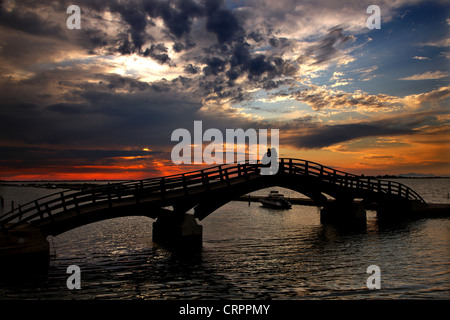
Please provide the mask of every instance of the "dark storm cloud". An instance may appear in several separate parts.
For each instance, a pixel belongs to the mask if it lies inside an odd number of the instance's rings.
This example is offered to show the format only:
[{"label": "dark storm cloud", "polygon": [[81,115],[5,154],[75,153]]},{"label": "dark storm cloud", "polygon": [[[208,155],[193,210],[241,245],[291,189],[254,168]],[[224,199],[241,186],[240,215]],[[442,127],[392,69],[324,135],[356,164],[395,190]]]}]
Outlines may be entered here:
[{"label": "dark storm cloud", "polygon": [[353,140],[366,137],[376,137],[419,134],[418,128],[422,126],[426,123],[431,123],[436,121],[436,117],[428,113],[418,113],[409,118],[397,117],[369,122],[352,123],[335,125],[321,125],[318,123],[313,123],[305,130],[299,130],[297,134],[292,136],[287,139],[286,143],[300,148],[313,149],[318,149]]},{"label": "dark storm cloud", "polygon": [[404,129],[390,128],[382,124],[378,125],[369,123],[364,123],[362,124],[348,124],[329,126],[325,126],[311,131],[305,136],[301,136],[296,139],[296,145],[305,148],[321,148],[359,138],[374,136],[389,136],[403,134],[411,134],[412,130]]},{"label": "dark storm cloud", "polygon": [[206,2],[207,6],[207,16],[206,29],[211,32],[215,33],[220,44],[221,43],[227,43],[242,35],[244,32],[237,19],[231,11],[223,9],[219,9],[218,5],[219,1],[209,1],[211,2]]},{"label": "dark storm cloud", "polygon": [[30,34],[63,38],[64,36],[63,30],[60,25],[57,24],[53,21],[44,19],[40,16],[30,11],[21,10],[20,8],[13,9],[15,10],[7,11],[3,10],[0,15],[0,25],[1,25],[25,32]]},{"label": "dark storm cloud", "polygon": [[38,161],[43,159],[48,160],[56,159],[57,162],[63,159],[83,159],[87,161],[95,161],[106,158],[129,157],[134,157],[154,155],[164,153],[160,151],[125,150],[99,150],[93,149],[89,150],[75,149],[60,150],[56,149],[35,147],[16,147],[0,146],[0,153],[2,156],[2,161],[21,160],[26,160]]},{"label": "dark storm cloud", "polygon": [[163,19],[165,25],[171,33],[177,38],[189,33],[193,22],[193,19],[204,15],[204,8],[192,0],[181,0],[169,2],[170,1],[152,0],[145,0],[143,3],[143,9],[150,17],[154,18],[159,17]]},{"label": "dark storm cloud", "polygon": [[184,71],[189,74],[196,74],[200,72],[200,68],[195,66],[191,64],[189,64],[185,66]]},{"label": "dark storm cloud", "polygon": [[[33,9],[46,7],[40,2],[30,2],[30,6],[18,7],[0,17],[0,25],[40,37],[24,40],[25,36],[15,41],[10,35],[0,53],[12,60],[17,55],[21,63],[43,61],[47,64],[29,72],[23,80],[7,81],[1,78],[2,96],[0,103],[0,141],[23,145],[52,145],[68,149],[68,152],[49,152],[57,159],[81,157],[85,159],[107,158],[121,153],[113,151],[125,147],[154,145],[163,149],[170,146],[170,133],[177,128],[190,128],[194,120],[203,120],[208,128],[266,128],[272,125],[243,118],[232,109],[221,108],[220,102],[244,102],[250,99],[252,89],[272,90],[289,83],[299,70],[299,63],[283,54],[296,46],[290,39],[278,37],[271,27],[264,25],[246,29],[248,16],[238,10],[229,9],[223,0],[181,0],[77,1],[82,10],[83,23],[80,31],[68,32],[65,26],[67,2],[54,0],[47,3],[49,11],[62,12],[60,21],[46,20]],[[164,80],[149,82],[109,73],[108,68],[96,65],[95,58],[118,53],[123,55],[136,54],[173,67],[176,62],[184,74],[171,81]],[[347,39],[341,28],[334,28],[311,52],[319,63],[333,58]],[[301,136],[294,142],[300,145],[314,147],[328,143],[324,135],[331,134],[331,129],[313,127],[311,118],[293,121],[287,126],[281,123],[273,125],[290,130],[308,127],[313,139],[306,141]],[[69,45],[76,52],[88,52],[94,55],[79,63],[62,57]],[[368,126],[358,127],[350,126],[348,134],[338,126],[339,137],[334,140],[350,139],[353,134],[357,136],[366,129],[373,133],[375,129]],[[76,149],[95,149],[99,146],[112,149],[111,154],[98,151],[93,152],[69,151]],[[204,102],[215,102],[216,108],[201,113]],[[24,158],[28,152],[44,157],[42,150],[24,149]],[[110,21],[105,21],[104,12],[114,13]],[[58,57],[49,59],[49,52],[61,53]],[[107,28],[112,25],[117,34],[108,33]],[[12,155],[17,151],[2,149]],[[42,43],[51,45],[42,47]]]},{"label": "dark storm cloud", "polygon": [[0,136],[3,141],[10,141],[16,144],[33,144],[82,145],[90,148],[100,145],[107,147],[138,145],[167,145],[170,141],[170,133],[177,128],[182,127],[187,121],[193,123],[197,112],[201,107],[201,96],[194,91],[186,92],[186,88],[190,85],[188,79],[178,79],[171,81],[161,81],[150,84],[118,75],[86,74],[88,78],[97,80],[96,82],[78,81],[64,81],[77,73],[75,69],[62,70],[47,77],[36,74],[41,86],[52,92],[56,89],[65,93],[57,97],[65,102],[49,103],[50,99],[44,95],[40,98],[32,91],[26,91],[29,87],[33,88],[34,78],[23,81],[22,90],[11,90],[3,92],[2,97],[4,98],[0,104]]},{"label": "dark storm cloud", "polygon": [[150,56],[161,64],[163,64],[170,61],[169,55],[167,54],[168,50],[163,43],[158,43],[160,44],[153,44],[148,48],[147,48],[143,54],[143,56]]},{"label": "dark storm cloud", "polygon": [[330,60],[336,57],[344,45],[352,39],[352,37],[347,35],[343,34],[344,29],[340,26],[337,26],[330,29],[327,35],[320,40],[318,44],[313,46],[307,50],[306,55],[312,55],[315,59],[315,64],[319,64]]}]

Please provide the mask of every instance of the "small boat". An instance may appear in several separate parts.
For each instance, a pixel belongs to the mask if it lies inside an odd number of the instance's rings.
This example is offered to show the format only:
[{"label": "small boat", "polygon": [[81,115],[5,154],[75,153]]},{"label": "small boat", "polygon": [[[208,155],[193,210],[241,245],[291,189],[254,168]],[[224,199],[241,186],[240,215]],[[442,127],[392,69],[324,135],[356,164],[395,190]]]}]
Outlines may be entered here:
[{"label": "small boat", "polygon": [[270,191],[269,195],[266,197],[258,200],[262,203],[262,205],[265,207],[281,209],[288,209],[292,207],[292,205],[289,201],[285,199],[283,194],[278,193],[278,191]]}]

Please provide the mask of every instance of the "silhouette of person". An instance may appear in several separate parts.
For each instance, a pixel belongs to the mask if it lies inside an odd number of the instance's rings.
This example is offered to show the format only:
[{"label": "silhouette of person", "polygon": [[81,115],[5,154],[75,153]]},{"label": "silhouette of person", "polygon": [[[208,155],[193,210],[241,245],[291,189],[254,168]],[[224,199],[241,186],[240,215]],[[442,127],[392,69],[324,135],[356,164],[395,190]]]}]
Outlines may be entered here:
[{"label": "silhouette of person", "polygon": [[276,148],[272,147],[267,149],[267,152],[263,157],[261,161],[262,165],[262,167],[266,168],[270,168],[271,169],[264,174],[268,174],[272,175],[278,171],[278,157],[277,153]]},{"label": "silhouette of person", "polygon": [[271,159],[271,150],[272,149],[268,148],[266,153],[264,155],[262,159],[261,160],[262,166],[265,167],[270,167]]}]

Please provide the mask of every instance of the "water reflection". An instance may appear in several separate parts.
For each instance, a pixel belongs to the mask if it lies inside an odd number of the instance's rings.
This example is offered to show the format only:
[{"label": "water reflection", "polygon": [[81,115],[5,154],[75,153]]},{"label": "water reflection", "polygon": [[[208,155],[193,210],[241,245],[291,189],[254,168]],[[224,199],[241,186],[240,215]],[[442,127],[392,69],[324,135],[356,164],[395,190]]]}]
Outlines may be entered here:
[{"label": "water reflection", "polygon": [[[312,207],[293,206],[291,210],[282,211],[265,208],[256,203],[232,202],[221,208],[201,222],[204,231],[203,246],[194,250],[184,247],[170,248],[152,243],[152,218],[130,217],[107,220],[77,228],[54,238],[56,257],[50,260],[44,272],[35,274],[33,265],[24,264],[26,270],[15,278],[9,273],[0,273],[0,297],[7,299],[39,298],[62,299],[300,299],[424,298],[449,298],[449,235],[450,219],[431,219],[390,225],[378,220],[374,212],[367,212],[367,225],[362,228],[337,227],[320,223],[319,209]],[[382,273],[382,290],[370,290],[366,289],[367,267],[373,264],[378,265]],[[67,267],[74,264],[81,268],[81,290],[67,290]]]}]

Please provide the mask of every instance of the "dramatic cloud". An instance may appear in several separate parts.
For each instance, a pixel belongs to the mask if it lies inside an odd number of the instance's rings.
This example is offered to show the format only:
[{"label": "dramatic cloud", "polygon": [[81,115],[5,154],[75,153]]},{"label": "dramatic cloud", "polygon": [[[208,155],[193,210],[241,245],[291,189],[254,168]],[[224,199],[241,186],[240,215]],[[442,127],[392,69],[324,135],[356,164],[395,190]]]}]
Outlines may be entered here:
[{"label": "dramatic cloud", "polygon": [[[405,23],[404,8],[414,9],[416,4],[428,5],[420,0],[378,1],[382,11],[382,30],[370,30],[366,27],[367,9],[372,1],[288,0],[247,0],[241,1],[203,0],[78,0],[75,4],[81,8],[81,29],[69,30],[66,26],[68,3],[64,1],[5,0],[0,5],[0,169],[6,177],[35,177],[45,170],[45,174],[70,172],[76,167],[77,172],[133,172],[133,177],[164,173],[181,169],[170,165],[171,132],[179,127],[191,130],[194,120],[202,120],[205,128],[217,128],[222,131],[228,128],[279,128],[284,156],[296,156],[299,150],[325,151],[339,154],[351,144],[356,149],[357,141],[365,139],[414,137],[418,141],[432,141],[437,151],[443,142],[435,139],[448,127],[448,112],[445,107],[450,97],[449,88],[441,83],[450,74],[443,62],[448,41],[434,24],[425,21],[424,27],[416,32],[412,43],[405,43],[411,37],[398,25]],[[387,155],[371,154],[365,161],[375,161]],[[441,17],[443,10],[432,9]],[[423,80],[416,83],[398,80]],[[405,140],[402,147],[413,145]],[[416,70],[418,63],[426,69]],[[350,164],[356,159],[346,158]],[[430,39],[430,30],[436,31]],[[417,121],[407,120],[417,116]]]},{"label": "dramatic cloud", "polygon": [[447,77],[450,75],[446,72],[439,71],[435,71],[433,72],[429,71],[421,74],[417,74],[407,77],[401,78],[398,80],[423,80],[440,79],[446,77]]},{"label": "dramatic cloud", "polygon": [[359,92],[349,93],[341,91],[326,90],[317,86],[311,86],[310,88],[291,93],[291,97],[299,101],[305,102],[315,110],[326,109],[345,109],[356,108],[368,110],[371,109],[394,108],[402,105],[401,104],[400,99],[390,96],[382,94],[376,95],[371,95]]},{"label": "dramatic cloud", "polygon": [[406,135],[411,135],[416,133],[415,129],[419,128],[424,124],[430,121],[436,121],[435,117],[427,113],[414,114],[415,117],[406,119],[399,117],[394,117],[372,121],[367,121],[352,123],[332,125],[322,125],[318,124],[305,130],[299,130],[298,134],[289,138],[289,143],[293,144],[301,148],[322,148],[334,145],[340,143],[367,137],[374,137]]}]

